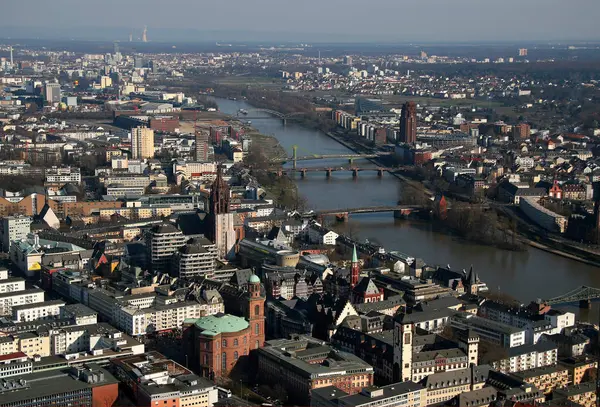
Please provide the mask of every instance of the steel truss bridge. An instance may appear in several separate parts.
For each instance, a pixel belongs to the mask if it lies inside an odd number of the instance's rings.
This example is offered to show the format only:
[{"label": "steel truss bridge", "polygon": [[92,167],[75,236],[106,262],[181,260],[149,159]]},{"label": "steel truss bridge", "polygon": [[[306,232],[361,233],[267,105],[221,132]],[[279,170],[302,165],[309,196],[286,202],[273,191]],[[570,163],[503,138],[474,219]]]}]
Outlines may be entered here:
[{"label": "steel truss bridge", "polygon": [[543,301],[549,305],[553,305],[575,303],[579,302],[580,306],[587,308],[589,307],[592,301],[600,299],[600,289],[592,287],[585,286],[581,286],[562,295]]}]

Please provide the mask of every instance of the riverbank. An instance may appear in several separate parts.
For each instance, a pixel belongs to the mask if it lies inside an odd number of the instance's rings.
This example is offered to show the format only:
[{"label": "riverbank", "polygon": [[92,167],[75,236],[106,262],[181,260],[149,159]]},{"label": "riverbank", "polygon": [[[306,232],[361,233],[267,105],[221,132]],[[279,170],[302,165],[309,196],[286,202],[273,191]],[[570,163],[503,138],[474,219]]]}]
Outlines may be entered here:
[{"label": "riverbank", "polygon": [[[519,233],[516,239],[523,244],[536,248],[555,255],[563,257],[596,267],[600,267],[600,258],[592,260],[571,252],[560,249],[553,244],[552,241],[545,244],[532,240],[523,234]],[[395,172],[387,172],[391,175],[411,186],[411,187],[423,190],[430,197],[434,196],[434,192],[427,188],[421,183]],[[364,149],[357,146],[349,140],[337,135],[330,131],[324,133],[328,136],[328,137],[356,153],[363,153]],[[372,163],[379,166],[381,164],[376,158],[367,159]],[[510,248],[498,247],[499,249],[504,250],[514,251],[514,248]]]},{"label": "riverbank", "polygon": [[[272,199],[275,205],[288,210],[300,210],[305,209],[306,203],[305,199],[300,197],[297,186],[288,176],[275,176],[269,167],[272,165],[271,159],[275,158],[282,161],[287,157],[287,153],[276,138],[271,135],[266,135],[261,133],[256,129],[247,125],[243,125],[246,131],[245,135],[250,138],[251,142],[250,151],[244,160],[246,165],[250,168],[251,173],[257,180],[265,192],[264,199]],[[275,164],[281,168],[281,163]],[[235,119],[232,115],[230,119]]]}]

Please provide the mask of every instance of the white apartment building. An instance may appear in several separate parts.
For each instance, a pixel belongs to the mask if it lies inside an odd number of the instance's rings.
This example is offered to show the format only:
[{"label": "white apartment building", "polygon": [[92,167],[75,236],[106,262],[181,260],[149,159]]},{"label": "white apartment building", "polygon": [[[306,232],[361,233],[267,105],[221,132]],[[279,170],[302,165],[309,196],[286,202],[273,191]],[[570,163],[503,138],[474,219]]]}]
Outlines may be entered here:
[{"label": "white apartment building", "polygon": [[79,303],[72,304],[66,305],[60,308],[60,314],[59,314],[61,318],[68,318],[72,320],[76,325],[90,325],[98,323],[97,319],[98,313],[90,308],[84,305]]},{"label": "white apartment building", "polygon": [[500,360],[491,361],[492,367],[504,373],[512,373],[547,366],[556,365],[558,356],[558,349],[557,345],[551,342],[540,341],[537,345],[526,345],[515,347],[508,349],[508,356]]},{"label": "white apartment building", "polygon": [[505,348],[511,348],[524,345],[526,344],[526,334],[525,329],[515,327],[491,320],[466,313],[456,313],[450,319],[450,323],[451,327],[465,330],[470,329],[479,335],[482,339]]},{"label": "white apartment building", "polygon": [[131,144],[132,158],[139,159],[154,158],[154,130],[144,127],[137,127],[132,129],[131,130]]},{"label": "white apartment building", "polygon": [[332,231],[324,228],[317,224],[311,224],[308,228],[308,236],[310,243],[322,245],[335,245],[337,239],[339,235]]},{"label": "white apartment building", "polygon": [[173,254],[178,251],[181,247],[185,245],[186,239],[182,232],[170,224],[155,225],[146,235],[146,245],[148,249],[149,256],[148,261],[154,272],[164,272],[171,269]]},{"label": "white apartment building", "polygon": [[33,321],[43,319],[50,319],[60,315],[60,310],[66,303],[61,300],[51,300],[37,303],[13,306],[12,311],[12,319],[16,322]]},{"label": "white apartment building", "polygon": [[32,219],[28,216],[20,216],[10,216],[2,218],[1,228],[0,232],[2,235],[2,250],[5,252],[9,252],[11,242],[14,241],[25,239],[31,231],[31,227]]},{"label": "white apartment building", "polygon": [[81,173],[79,168],[75,167],[57,167],[55,166],[51,168],[45,170],[45,182],[48,184],[61,184],[70,183],[81,184]]},{"label": "white apartment building", "polygon": [[151,181],[149,176],[139,175],[128,175],[111,175],[104,178],[103,182],[105,186],[114,185],[120,185],[124,187],[133,187],[144,188],[150,185]]},{"label": "white apartment building", "polygon": [[18,375],[22,375],[32,373],[33,367],[33,362],[29,360],[26,354],[22,352],[18,352],[11,355],[7,355],[0,360],[0,378],[4,378]]},{"label": "white apartment building", "polygon": [[25,279],[18,277],[10,277],[12,278],[0,279],[0,293],[6,293],[25,290]]},{"label": "white apartment building", "polygon": [[216,267],[217,250],[216,245],[206,239],[193,239],[177,251],[173,259],[176,275],[182,278],[188,278],[196,276],[204,276],[211,275],[214,271]]},{"label": "white apartment building", "polygon": [[121,307],[116,310],[114,324],[126,333],[132,336],[136,336],[145,335],[149,333],[165,331],[176,329],[181,327],[185,319],[190,318],[201,318],[202,305],[196,302],[177,302],[171,304],[155,306],[150,308],[140,309],[132,307]]},{"label": "white apartment building", "polygon": [[0,315],[12,316],[12,309],[16,306],[37,303],[43,302],[45,293],[43,289],[28,289],[20,291],[10,292],[0,294]]},{"label": "white apartment building", "polygon": [[82,352],[91,353],[99,353],[106,349],[112,349],[121,348],[121,350],[129,349],[133,354],[144,353],[144,345],[124,336],[123,333],[106,323],[97,324],[65,327],[51,331],[51,351],[53,355],[64,355],[68,359],[72,359]]}]

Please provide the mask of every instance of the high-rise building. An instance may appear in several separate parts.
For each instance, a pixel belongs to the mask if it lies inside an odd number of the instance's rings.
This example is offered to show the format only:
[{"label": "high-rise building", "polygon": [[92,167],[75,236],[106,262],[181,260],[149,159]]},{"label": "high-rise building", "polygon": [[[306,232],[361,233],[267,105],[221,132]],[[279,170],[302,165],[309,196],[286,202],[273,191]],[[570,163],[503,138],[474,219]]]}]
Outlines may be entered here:
[{"label": "high-rise building", "polygon": [[400,122],[400,142],[411,144],[416,142],[417,127],[416,106],[414,102],[410,101],[405,103],[402,107]]},{"label": "high-rise building", "polygon": [[134,68],[143,68],[144,65],[144,61],[142,56],[134,56]]},{"label": "high-rise building", "polygon": [[200,131],[196,131],[195,138],[195,157],[197,161],[208,161],[209,149],[209,135],[205,132]]},{"label": "high-rise building", "polygon": [[148,42],[147,33],[147,26],[145,26],[143,30],[142,37],[142,42]]},{"label": "high-rise building", "polygon": [[514,126],[512,131],[513,139],[516,140],[528,139],[530,137],[531,133],[531,129],[529,125],[525,123],[521,123],[521,124]]},{"label": "high-rise building", "polygon": [[519,51],[519,56],[527,56],[528,54],[528,50],[525,48],[520,48]]},{"label": "high-rise building", "polygon": [[152,73],[156,73],[157,72],[158,64],[153,60],[149,60],[146,65],[151,71]]},{"label": "high-rise building", "polygon": [[185,246],[179,249],[174,258],[174,267],[175,275],[181,278],[187,278],[199,276],[204,277],[212,275],[216,266],[217,252],[216,245],[206,239],[191,239]]},{"label": "high-rise building", "polygon": [[113,44],[113,52],[115,55],[120,53],[119,43],[115,41]]},{"label": "high-rise building", "polygon": [[1,228],[0,232],[2,236],[2,248],[4,252],[9,252],[11,242],[13,241],[25,239],[31,231],[31,218],[27,216],[11,216],[2,218]]},{"label": "high-rise building", "polygon": [[155,272],[168,272],[171,268],[173,256],[179,249],[185,245],[186,238],[181,231],[171,224],[161,224],[153,226],[146,236],[146,245],[148,253],[148,262],[151,269]]},{"label": "high-rise building", "polygon": [[351,56],[345,56],[344,59],[344,64],[348,66],[352,66],[353,64],[353,60]]},{"label": "high-rise building", "polygon": [[57,103],[61,101],[61,89],[60,84],[56,83],[46,83],[44,89],[45,101],[49,103]]},{"label": "high-rise building", "polygon": [[233,213],[229,211],[230,194],[229,187],[223,178],[220,165],[217,170],[217,177],[211,188],[209,200],[210,211],[209,216],[209,227],[208,231],[210,239],[216,244],[219,257],[227,259],[232,258],[235,254],[234,250],[236,241],[236,234],[235,234]]},{"label": "high-rise building", "polygon": [[132,158],[137,159],[154,158],[154,130],[144,127],[137,127],[131,129],[131,146]]}]

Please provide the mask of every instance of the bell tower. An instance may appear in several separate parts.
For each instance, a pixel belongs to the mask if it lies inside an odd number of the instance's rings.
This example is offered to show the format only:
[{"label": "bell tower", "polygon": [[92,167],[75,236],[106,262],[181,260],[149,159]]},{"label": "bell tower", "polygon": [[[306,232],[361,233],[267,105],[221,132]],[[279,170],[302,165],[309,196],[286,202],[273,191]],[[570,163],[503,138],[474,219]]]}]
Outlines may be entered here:
[{"label": "bell tower", "polygon": [[396,318],[394,330],[394,354],[393,377],[394,382],[407,381],[412,380],[412,361],[414,332],[414,324],[405,322]]},{"label": "bell tower", "polygon": [[265,317],[264,310],[265,298],[261,293],[261,282],[258,276],[252,274],[248,280],[247,289],[247,298],[248,304],[246,312],[246,317],[248,321],[250,330],[250,339],[249,350],[257,349],[263,346],[265,341]]}]

